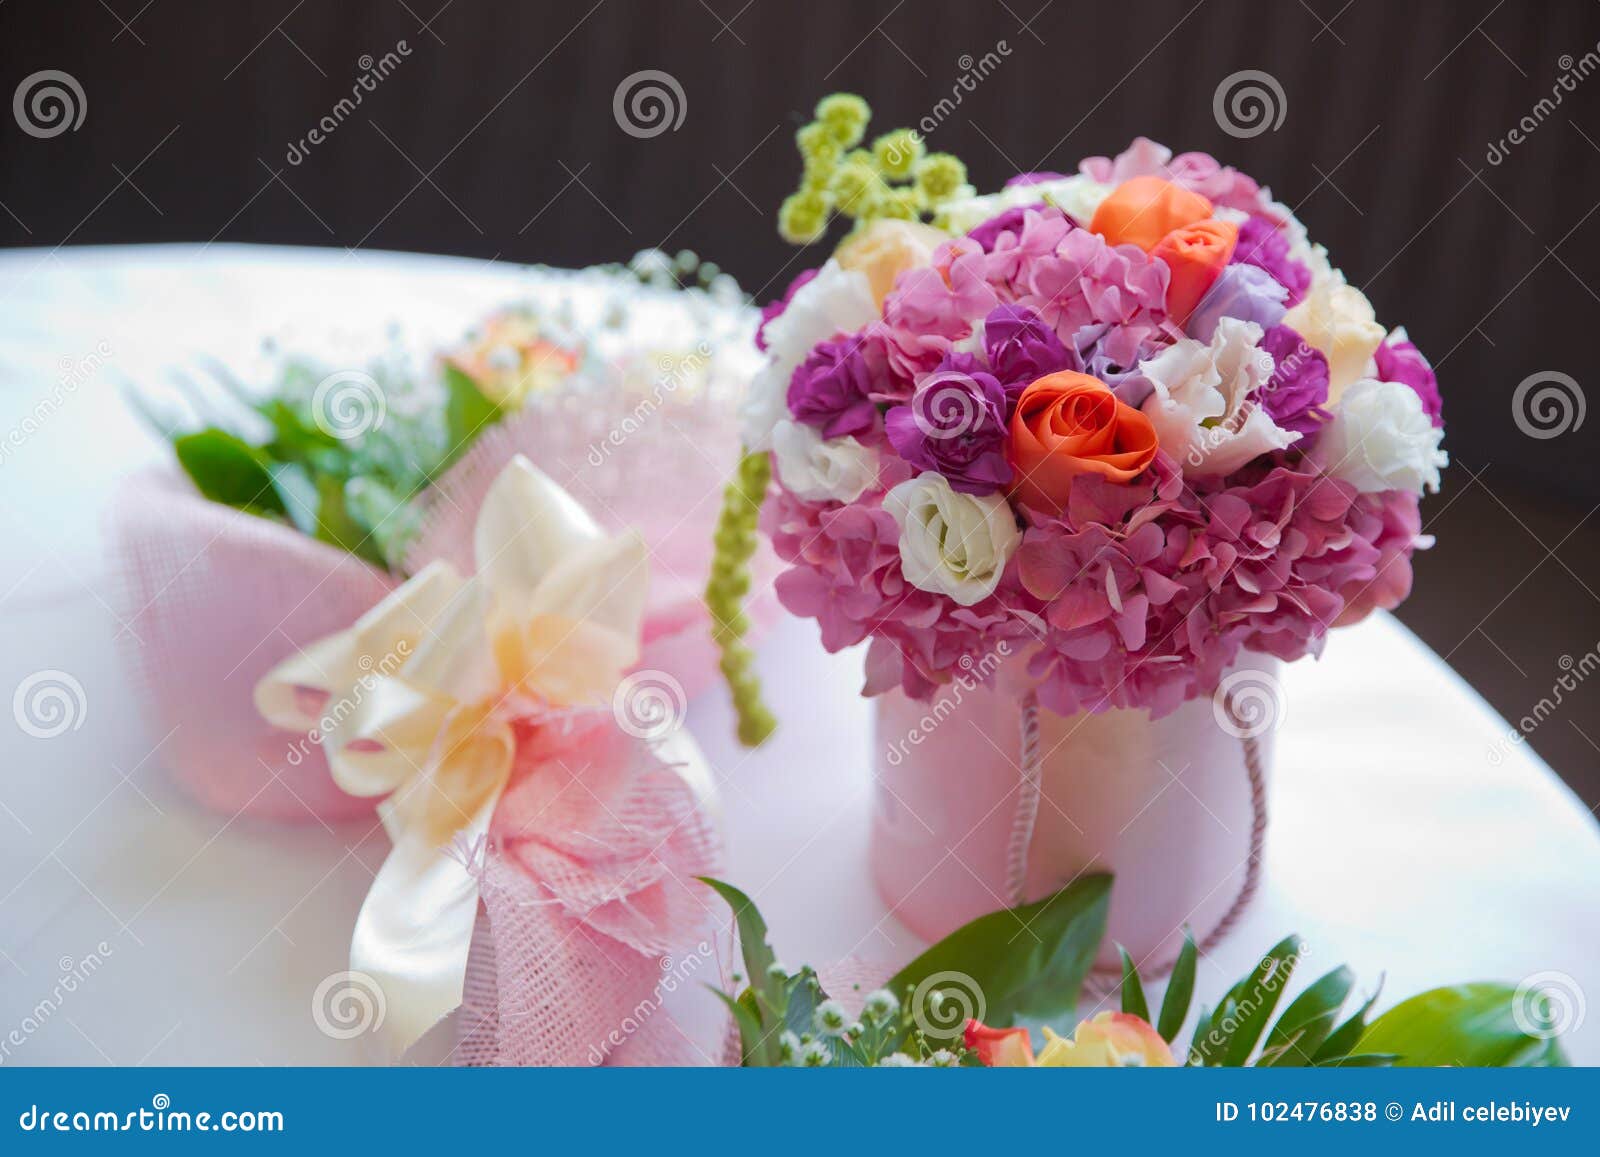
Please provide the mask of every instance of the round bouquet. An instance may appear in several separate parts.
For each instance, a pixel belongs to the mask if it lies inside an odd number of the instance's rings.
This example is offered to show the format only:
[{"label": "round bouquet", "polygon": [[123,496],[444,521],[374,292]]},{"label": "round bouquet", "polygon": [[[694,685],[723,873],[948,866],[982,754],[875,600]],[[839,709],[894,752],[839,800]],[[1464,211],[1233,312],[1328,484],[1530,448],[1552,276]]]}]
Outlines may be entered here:
[{"label": "round bouquet", "polygon": [[747,473],[776,472],[762,522],[787,568],[775,585],[788,610],[817,620],[829,651],[869,640],[865,692],[928,700],[1003,684],[1010,699],[1066,717],[1136,708],[1142,728],[1218,691],[1239,667],[1319,653],[1328,632],[1408,595],[1423,491],[1437,488],[1445,457],[1435,374],[1402,329],[1388,330],[1287,207],[1251,178],[1199,152],[1178,155],[1142,137],[1116,158],[1089,157],[1071,174],[1021,173],[997,193],[977,195],[956,158],[927,153],[915,132],[892,132],[861,148],[868,109],[857,97],[828,97],[799,137],[806,177],[780,213],[780,229],[793,242],[819,241],[836,213],[855,225],[820,268],[805,272],[766,313],[758,339],[767,356],[742,410]]}]

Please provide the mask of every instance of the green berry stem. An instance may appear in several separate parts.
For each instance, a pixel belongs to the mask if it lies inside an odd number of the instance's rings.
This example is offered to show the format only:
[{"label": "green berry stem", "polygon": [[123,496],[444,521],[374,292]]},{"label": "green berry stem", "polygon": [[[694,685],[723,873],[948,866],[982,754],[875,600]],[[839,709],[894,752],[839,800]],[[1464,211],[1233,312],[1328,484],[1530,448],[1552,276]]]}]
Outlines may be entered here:
[{"label": "green berry stem", "polygon": [[721,653],[720,667],[732,694],[739,741],[750,748],[761,745],[776,729],[776,719],[762,701],[759,679],[754,670],[754,652],[743,640],[750,626],[742,604],[751,587],[749,564],[757,545],[757,522],[771,476],[769,454],[745,451],[733,478],[725,489],[714,540],[714,554],[704,599],[711,618],[713,638]]}]

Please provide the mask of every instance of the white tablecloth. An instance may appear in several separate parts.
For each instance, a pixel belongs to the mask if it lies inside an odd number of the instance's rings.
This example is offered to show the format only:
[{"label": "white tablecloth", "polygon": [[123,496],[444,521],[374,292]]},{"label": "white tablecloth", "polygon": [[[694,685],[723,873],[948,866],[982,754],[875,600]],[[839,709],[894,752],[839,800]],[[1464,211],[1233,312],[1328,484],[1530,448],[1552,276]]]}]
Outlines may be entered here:
[{"label": "white tablecloth", "polygon": [[[236,363],[257,351],[261,334],[340,331],[370,340],[396,320],[419,345],[449,340],[483,310],[516,297],[527,282],[517,269],[440,258],[217,246],[10,252],[0,256],[0,442],[26,428],[0,462],[0,689],[4,699],[39,670],[69,671],[85,689],[80,727],[50,739],[33,738],[0,714],[0,1063],[361,1063],[359,1044],[327,1037],[310,1016],[316,984],[343,966],[351,923],[386,845],[368,826],[278,828],[197,811],[164,782],[157,735],[147,735],[115,657],[116,624],[100,590],[99,510],[121,475],[164,454],[118,399],[119,379],[156,380],[168,367],[208,353]],[[1506,723],[1392,617],[1380,616],[1333,638],[1323,659],[1288,669],[1263,890],[1244,923],[1200,968],[1199,993],[1213,997],[1283,933],[1297,930],[1310,945],[1309,975],[1348,961],[1369,987],[1386,974],[1384,1003],[1441,982],[1562,972],[1581,995],[1600,992],[1600,837],[1594,818],[1528,748],[1505,744]],[[723,696],[711,693],[692,703],[688,721],[723,786],[731,878],[762,903],[785,961],[905,960],[918,945],[886,912],[866,880],[866,835],[871,798],[866,703],[858,699],[860,655],[825,656],[809,623],[786,622],[764,644],[760,663],[772,701],[788,725],[759,753],[737,748]],[[1575,1061],[1600,1064],[1600,1008],[1567,1039]],[[76,384],[42,415],[38,403],[69,374]]]}]

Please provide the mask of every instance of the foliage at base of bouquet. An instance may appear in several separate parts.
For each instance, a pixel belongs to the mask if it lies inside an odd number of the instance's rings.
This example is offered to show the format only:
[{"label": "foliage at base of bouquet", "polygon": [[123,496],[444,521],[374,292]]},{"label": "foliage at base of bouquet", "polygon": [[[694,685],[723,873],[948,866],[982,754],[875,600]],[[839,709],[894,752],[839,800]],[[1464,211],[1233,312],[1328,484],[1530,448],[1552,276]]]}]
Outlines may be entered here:
[{"label": "foliage at base of bouquet", "polygon": [[[1213,1008],[1202,1007],[1182,1058],[1171,1047],[1191,1015],[1199,951],[1188,931],[1153,1019],[1139,971],[1123,949],[1119,1011],[1103,1010],[1079,1022],[1070,1038],[1057,1035],[1046,1022],[1071,1016],[1105,933],[1111,877],[1085,877],[1042,901],[981,916],[928,949],[861,1002],[857,1017],[824,990],[816,971],[807,965],[792,973],[778,962],[768,942],[767,925],[750,898],[728,884],[705,878],[734,911],[748,981],[735,998],[717,990],[738,1024],[744,1066],[1105,1067],[1191,1067],[1559,1066],[1567,1063],[1541,996],[1504,983],[1482,982],[1427,990],[1369,1021],[1377,991],[1345,1013],[1356,983],[1353,971],[1341,965],[1316,980],[1275,1016],[1293,973],[1308,951],[1299,936],[1289,935],[1263,954],[1252,971],[1229,988]],[[1046,1043],[1036,1053],[1032,1026],[1038,1026]]]}]

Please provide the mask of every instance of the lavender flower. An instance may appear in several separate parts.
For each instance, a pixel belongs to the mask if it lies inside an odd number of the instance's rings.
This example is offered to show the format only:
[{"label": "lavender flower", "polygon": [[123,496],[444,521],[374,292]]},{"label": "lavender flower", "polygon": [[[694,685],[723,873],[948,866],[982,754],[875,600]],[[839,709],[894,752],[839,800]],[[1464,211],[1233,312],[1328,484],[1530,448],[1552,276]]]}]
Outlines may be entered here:
[{"label": "lavender flower", "polygon": [[1012,480],[1013,471],[1005,455],[1008,403],[1006,391],[994,375],[976,368],[976,359],[955,354],[919,383],[910,403],[889,410],[885,423],[888,439],[900,456],[915,467],[943,475],[953,491],[976,495],[992,494]]}]

